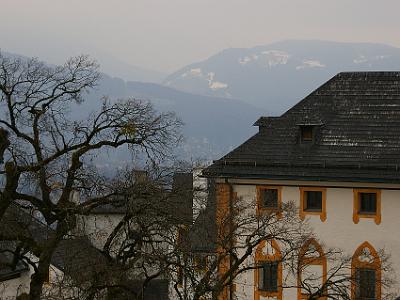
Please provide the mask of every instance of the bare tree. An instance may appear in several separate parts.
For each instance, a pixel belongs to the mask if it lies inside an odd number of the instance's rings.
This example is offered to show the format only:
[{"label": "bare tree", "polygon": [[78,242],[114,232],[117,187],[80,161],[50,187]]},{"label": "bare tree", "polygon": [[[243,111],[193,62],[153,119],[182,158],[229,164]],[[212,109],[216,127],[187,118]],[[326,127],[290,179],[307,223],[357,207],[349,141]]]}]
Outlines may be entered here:
[{"label": "bare tree", "polygon": [[[298,276],[301,274],[297,287],[308,300],[322,299],[336,299],[349,300],[355,297],[364,298],[363,293],[367,293],[367,290],[361,291],[354,287],[364,279],[359,277],[352,263],[361,256],[363,261],[368,265],[373,265],[367,270],[374,271],[374,281],[364,282],[372,294],[379,293],[381,299],[395,299],[395,292],[392,288],[395,281],[389,254],[382,249],[376,252],[374,257],[367,248],[360,253],[356,253],[352,256],[345,253],[340,249],[324,247],[324,257],[326,268],[326,275],[316,272],[308,271],[307,268],[319,263],[321,250],[311,246],[304,251],[300,251],[299,255],[297,268],[291,270],[293,276]],[[374,266],[377,259],[379,259],[379,266]],[[377,291],[377,286],[379,286],[379,291]]]},{"label": "bare tree", "polygon": [[[174,146],[180,137],[179,132],[180,122],[173,113],[157,113],[150,103],[133,99],[114,102],[105,98],[100,108],[83,119],[74,118],[70,113],[71,107],[83,101],[84,94],[96,86],[99,76],[97,64],[85,56],[71,58],[62,66],[51,67],[35,59],[12,58],[0,55],[0,126],[0,154],[4,161],[0,170],[1,179],[0,196],[0,221],[13,202],[22,200],[26,204],[38,212],[46,225],[53,229],[47,240],[40,243],[32,239],[25,238],[24,251],[35,248],[38,258],[30,286],[30,299],[39,299],[42,293],[42,287],[48,273],[51,258],[58,244],[75,225],[77,215],[105,202],[119,192],[105,183],[104,177],[91,162],[94,156],[106,148],[119,148],[126,145],[132,149],[146,154],[152,160],[163,158],[168,152],[169,147]],[[79,191],[93,200],[75,204],[71,199],[73,191]]]},{"label": "bare tree", "polygon": [[[274,297],[288,289],[302,294],[302,299],[341,299],[350,300],[358,279],[352,267],[352,261],[355,257],[350,256],[340,249],[330,248],[319,242],[308,222],[299,218],[298,209],[293,202],[284,203],[280,209],[268,212],[258,213],[254,202],[245,201],[233,193],[228,205],[219,205],[209,199],[207,204],[215,207],[214,214],[207,215],[204,222],[197,224],[204,228],[200,231],[195,228],[185,228],[184,233],[185,237],[179,241],[177,248],[171,280],[175,283],[174,288],[178,298],[182,300],[213,299],[235,299],[235,284],[243,280],[243,276],[249,276],[252,285],[254,280],[258,281],[264,262],[276,263],[277,268],[286,273],[275,284]],[[382,299],[393,299],[392,288],[394,280],[391,276],[391,265],[389,255],[380,249],[373,259],[379,258],[380,262],[376,270],[381,275],[373,284],[379,285],[382,289]],[[209,223],[216,219],[214,234]],[[198,240],[197,248],[192,248],[194,238]],[[208,249],[202,247],[206,243],[212,244]],[[260,253],[268,247],[268,254]],[[319,265],[321,272],[312,268]],[[256,258],[261,255],[261,262]]]},{"label": "bare tree", "polygon": [[[352,271],[352,259],[337,249],[324,249],[325,259],[330,262],[326,278],[314,273],[305,274],[304,270],[320,258],[317,247],[304,249],[304,242],[317,239],[307,222],[299,219],[297,207],[292,203],[285,203],[278,209],[265,213],[258,213],[254,202],[250,203],[232,193],[227,184],[220,190],[211,186],[209,197],[204,197],[204,190],[190,191],[201,198],[198,203],[204,202],[195,222],[179,200],[187,190],[174,189],[170,179],[175,169],[154,168],[141,180],[127,176],[111,180],[102,174],[96,166],[94,158],[105,149],[115,149],[126,146],[145,155],[155,168],[179,140],[180,121],[171,113],[157,113],[150,103],[133,99],[114,101],[104,98],[100,109],[79,120],[70,114],[71,108],[83,101],[84,94],[96,86],[99,76],[96,63],[83,56],[69,59],[64,66],[50,67],[34,59],[26,60],[0,56],[0,221],[2,225],[11,220],[16,220],[12,231],[0,230],[0,241],[13,242],[11,266],[22,260],[35,269],[30,284],[30,299],[51,298],[79,299],[116,298],[143,299],[146,289],[157,279],[166,279],[172,283],[177,297],[182,300],[207,298],[218,299],[223,295],[233,300],[235,280],[247,272],[257,273],[261,266],[255,257],[261,245],[279,243],[280,250],[273,254],[273,259],[292,275],[282,279],[279,288],[300,288],[309,300],[327,297],[333,299],[350,299],[350,287],[357,279]],[[106,237],[100,251],[89,245],[84,249],[64,244],[68,241],[78,242],[87,238],[88,231],[79,231],[79,226],[92,211],[101,206],[122,203],[124,210],[121,217]],[[63,277],[54,284],[55,294],[43,293],[52,258],[61,248],[70,263],[65,266],[67,273],[80,275],[73,278]],[[32,213],[29,217],[11,214],[15,203]],[[381,251],[382,273],[390,266],[386,255]],[[73,195],[77,190],[83,197],[81,201],[75,201]],[[230,194],[229,201],[221,201],[223,193]],[[383,277],[380,285],[390,285],[390,281]],[[86,263],[74,263],[81,258],[86,258]],[[40,238],[34,232],[45,229]],[[34,253],[37,259],[33,260],[29,253]],[[301,279],[294,282],[290,278]],[[77,293],[64,293],[71,290]]]}]

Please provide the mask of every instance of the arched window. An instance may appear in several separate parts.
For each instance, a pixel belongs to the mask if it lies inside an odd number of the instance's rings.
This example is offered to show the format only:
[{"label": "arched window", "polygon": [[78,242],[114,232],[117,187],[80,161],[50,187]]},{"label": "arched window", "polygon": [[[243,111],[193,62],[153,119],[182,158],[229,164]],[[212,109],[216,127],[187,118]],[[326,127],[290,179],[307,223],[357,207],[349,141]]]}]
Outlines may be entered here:
[{"label": "arched window", "polygon": [[[324,285],[327,279],[327,261],[324,253],[322,248],[318,242],[314,239],[309,239],[303,246],[300,251],[299,255],[298,274],[297,279],[298,283],[297,288],[298,299],[308,299],[309,294],[315,293],[320,290],[324,288]],[[319,299],[326,299],[326,297],[322,297]]]},{"label": "arched window", "polygon": [[377,252],[368,242],[365,242],[359,246],[352,257],[352,300],[381,300],[381,262]]},{"label": "arched window", "polygon": [[273,241],[262,241],[256,250],[255,257],[256,265],[257,267],[254,272],[255,284],[254,300],[259,300],[263,297],[274,297],[278,300],[282,300],[282,262],[281,264],[282,257],[281,252],[278,245],[276,241],[272,240]]}]

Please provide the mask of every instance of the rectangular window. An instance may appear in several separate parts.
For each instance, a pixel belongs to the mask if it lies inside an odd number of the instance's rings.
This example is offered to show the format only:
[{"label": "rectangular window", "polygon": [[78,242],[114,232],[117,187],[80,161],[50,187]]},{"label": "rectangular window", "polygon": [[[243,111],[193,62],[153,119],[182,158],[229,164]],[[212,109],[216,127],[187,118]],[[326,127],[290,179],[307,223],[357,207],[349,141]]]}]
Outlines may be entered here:
[{"label": "rectangular window", "polygon": [[262,208],[278,208],[278,190],[276,189],[263,189],[261,190],[260,191],[260,204]]},{"label": "rectangular window", "polygon": [[260,185],[256,187],[256,197],[257,213],[263,214],[264,213],[271,214],[275,214],[279,219],[282,215],[281,211],[282,203],[282,187],[278,186],[272,186]]},{"label": "rectangular window", "polygon": [[203,255],[196,255],[194,259],[195,266],[198,271],[205,271],[207,270],[208,262],[208,257]]},{"label": "rectangular window", "polygon": [[372,269],[364,268],[357,268],[356,271],[356,300],[375,300],[376,298],[376,270]]},{"label": "rectangular window", "polygon": [[258,289],[263,291],[272,292],[277,292],[278,290],[278,262],[266,262],[262,263],[259,269],[259,278]]},{"label": "rectangular window", "polygon": [[377,204],[376,206],[377,201],[377,197],[376,193],[372,193],[360,192],[359,195],[359,213],[364,213],[375,214],[376,212]]},{"label": "rectangular window", "polygon": [[381,190],[377,189],[353,189],[353,223],[358,224],[361,218],[369,218],[373,219],[377,225],[381,223],[381,207],[382,203],[381,198]]},{"label": "rectangular window", "polygon": [[305,191],[305,210],[308,211],[322,211],[322,192],[320,191]]},{"label": "rectangular window", "polygon": [[304,143],[309,143],[313,141],[313,126],[301,126],[301,141]]}]

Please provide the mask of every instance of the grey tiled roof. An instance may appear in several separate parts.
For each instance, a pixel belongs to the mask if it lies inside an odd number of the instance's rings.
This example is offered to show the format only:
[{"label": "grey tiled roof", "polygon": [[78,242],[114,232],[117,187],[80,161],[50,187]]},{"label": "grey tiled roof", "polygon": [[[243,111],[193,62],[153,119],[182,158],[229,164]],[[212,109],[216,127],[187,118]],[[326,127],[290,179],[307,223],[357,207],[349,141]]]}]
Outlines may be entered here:
[{"label": "grey tiled roof", "polygon": [[[279,117],[262,117],[255,123],[259,128],[259,132],[241,145],[214,163],[202,173],[209,177],[232,177],[319,180],[367,182],[381,182],[400,183],[400,72],[341,72]],[[300,139],[300,129],[301,125],[315,125],[315,141],[310,144],[301,144]]]}]

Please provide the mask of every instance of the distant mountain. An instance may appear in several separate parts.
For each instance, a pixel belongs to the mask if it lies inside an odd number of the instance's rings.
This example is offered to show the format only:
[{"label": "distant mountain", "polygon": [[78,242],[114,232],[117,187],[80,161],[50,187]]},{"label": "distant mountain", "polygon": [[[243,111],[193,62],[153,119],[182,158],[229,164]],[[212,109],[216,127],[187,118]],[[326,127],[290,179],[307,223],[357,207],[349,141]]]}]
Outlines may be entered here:
[{"label": "distant mountain", "polygon": [[[135,81],[144,82],[161,83],[167,74],[161,72],[148,69],[132,65],[116,58],[114,56],[101,52],[97,52],[90,56],[90,58],[95,60],[99,63],[100,67],[100,71],[110,76],[115,77],[122,78],[127,81]],[[18,57],[24,59],[30,58],[29,56],[3,51],[0,52],[3,54],[12,57]],[[39,57],[40,60],[47,60],[40,57]]]},{"label": "distant mountain", "polygon": [[[181,148],[177,149],[177,154],[183,159],[214,159],[240,144],[256,131],[251,125],[262,115],[266,112],[238,100],[196,95],[180,91],[154,83],[146,83],[134,81],[127,81],[103,73],[97,87],[85,96],[84,103],[71,105],[71,114],[77,119],[86,117],[91,111],[100,109],[103,96],[108,96],[112,99],[126,98],[131,97],[151,101],[158,111],[174,111],[184,123],[183,132],[185,140]],[[111,155],[109,163],[117,164],[123,160],[129,159],[129,155],[124,151],[121,155]],[[23,59],[27,57],[2,51],[3,55],[20,57]]]},{"label": "distant mountain", "polygon": [[389,70],[400,70],[400,48],[380,44],[364,43],[346,43],[323,41],[290,40],[252,48],[233,48],[224,50],[204,61],[187,66],[168,76],[163,83],[167,86],[180,90],[198,94],[241,99],[246,102],[274,113],[279,114],[286,110],[324,82],[339,72],[346,71]]},{"label": "distant mountain", "polygon": [[182,146],[178,151],[182,158],[189,158],[214,159],[241,143],[254,133],[256,129],[251,126],[260,116],[266,114],[266,110],[261,110],[238,100],[196,95],[179,91],[160,85],[151,83],[129,82],[103,74],[97,90],[89,94],[86,101],[74,109],[74,114],[83,116],[89,111],[98,108],[101,103],[101,97],[107,95],[114,99],[132,97],[151,101],[158,111],[174,111],[184,122],[183,132],[185,140]]},{"label": "distant mountain", "polygon": [[99,62],[101,71],[111,76],[116,77],[123,78],[124,80],[131,81],[149,82],[156,83],[161,83],[167,75],[161,72],[140,67],[132,65],[113,56],[107,54],[101,53],[96,53],[93,57]]}]

